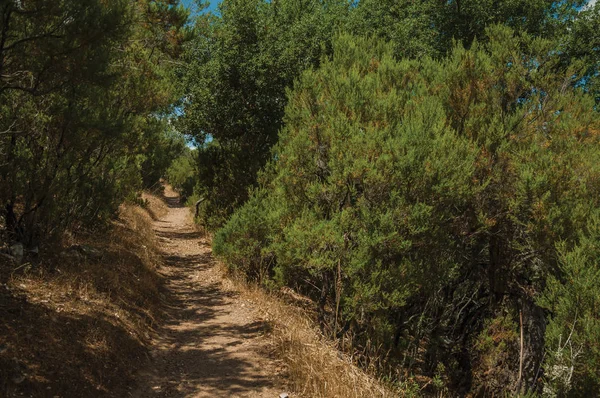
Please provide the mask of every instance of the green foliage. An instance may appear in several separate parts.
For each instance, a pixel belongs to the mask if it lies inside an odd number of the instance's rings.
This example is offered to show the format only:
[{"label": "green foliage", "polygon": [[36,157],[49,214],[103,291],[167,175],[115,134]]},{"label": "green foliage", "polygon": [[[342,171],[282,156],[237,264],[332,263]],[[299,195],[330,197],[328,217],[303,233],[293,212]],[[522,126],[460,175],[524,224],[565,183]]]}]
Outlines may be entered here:
[{"label": "green foliage", "polygon": [[519,324],[515,320],[514,314],[503,314],[486,320],[483,329],[475,341],[474,349],[477,365],[474,370],[473,377],[476,385],[486,386],[488,391],[497,391],[503,389],[512,382],[512,378],[511,369],[518,368],[519,354]]},{"label": "green foliage", "polygon": [[583,75],[581,81],[582,86],[595,97],[597,104],[600,104],[600,3],[596,2],[594,7],[586,7],[578,16],[574,21],[568,35],[564,38],[564,44],[562,47],[564,60],[567,62],[572,59],[579,59],[584,60],[587,69]]},{"label": "green foliage", "polygon": [[256,190],[248,202],[238,210],[232,218],[216,235],[213,241],[213,249],[217,255],[228,259],[228,263],[234,272],[241,273],[251,280],[259,282],[267,282],[273,259],[273,254],[268,252],[271,242],[270,234],[276,229],[276,220],[273,213],[273,204],[269,202],[270,198],[265,190]]},{"label": "green foliage", "polygon": [[600,306],[600,253],[600,212],[596,209],[589,222],[586,229],[581,231],[579,242],[574,246],[562,241],[558,246],[560,274],[549,276],[546,292],[540,301],[552,314],[547,332],[548,357],[546,362],[548,383],[546,387],[549,396],[592,396],[600,389],[600,376],[598,372],[600,365],[600,319],[598,319],[598,310]]},{"label": "green foliage", "polygon": [[317,65],[330,40],[331,33],[340,22],[347,8],[342,0],[312,1],[287,0],[272,2],[264,0],[225,0],[220,5],[220,16],[205,14],[196,19],[196,37],[188,47],[186,58],[189,64],[183,72],[186,95],[183,103],[184,115],[181,121],[181,130],[196,139],[198,146],[198,193],[205,198],[201,222],[212,229],[222,225],[232,211],[246,200],[248,188],[255,184],[258,171],[267,161],[271,147],[275,144],[282,120],[286,99],[286,91],[303,70]]},{"label": "green foliage", "polygon": [[[560,39],[565,35],[574,39],[578,36],[568,33],[579,14],[579,10],[586,1],[578,0],[558,1],[552,0],[512,0],[499,2],[490,0],[455,0],[445,1],[429,0],[423,1],[361,0],[352,14],[348,26],[350,32],[366,35],[374,34],[391,42],[396,57],[440,56],[452,49],[454,39],[469,47],[475,39],[486,40],[485,28],[494,24],[503,24],[519,32],[526,32],[531,35],[551,39]],[[585,47],[591,49],[593,45]]]},{"label": "green foliage", "polygon": [[196,151],[186,147],[181,155],[172,160],[171,164],[166,173],[167,178],[169,182],[180,194],[184,202],[189,197],[193,195],[196,182]]},{"label": "green foliage", "polygon": [[[599,203],[600,117],[593,110],[595,99],[574,87],[586,64],[565,65],[553,43],[498,26],[488,30],[486,40],[474,43],[468,51],[458,44],[446,59],[395,60],[393,46],[374,40],[342,35],[333,45],[333,57],[315,70],[306,70],[289,99],[284,125],[270,163],[261,176],[261,186],[215,236],[215,251],[229,265],[253,278],[268,277],[272,282],[294,288],[318,301],[322,327],[333,335],[350,334],[359,348],[380,347],[379,354],[390,352],[389,363],[433,377],[442,364],[454,388],[465,393],[479,389],[488,393],[537,391],[544,352],[545,316],[535,301],[543,291],[549,274],[561,278],[556,242],[574,245]],[[481,363],[474,347],[488,324],[503,308],[512,316],[506,324],[519,324],[518,314],[522,312],[525,335],[523,377],[518,380],[518,360],[506,364],[506,382],[472,385],[467,381]],[[512,333],[507,344],[516,344]]]},{"label": "green foliage", "polygon": [[8,0],[0,5],[0,183],[0,199],[7,231],[11,238],[33,245],[66,229],[81,226],[91,227],[105,221],[114,214],[122,200],[142,186],[141,169],[157,150],[166,125],[158,120],[167,114],[176,94],[174,70],[169,61],[177,56],[185,35],[186,12],[173,0],[150,1],[100,0],[20,1]]},{"label": "green foliage", "polygon": [[[0,5],[0,201],[6,238],[34,245],[65,230],[104,224],[122,202],[166,176],[185,198],[201,198],[200,223],[216,232],[213,249],[231,268],[268,287],[289,286],[315,300],[323,331],[334,337],[349,336],[358,362],[372,355],[386,356],[386,370],[426,375],[437,392],[450,388],[460,394],[534,394],[542,390],[555,395],[589,395],[600,388],[598,376],[598,233],[600,200],[599,41],[600,5],[583,7],[586,1],[520,0],[501,1],[283,0],[223,0],[219,14],[203,14],[188,28],[188,12],[175,0],[4,0]],[[518,329],[524,333],[523,364],[516,360]],[[183,135],[198,147],[190,151]]]},{"label": "green foliage", "polygon": [[[167,119],[155,119],[148,119],[153,125],[145,129],[143,162],[141,165],[143,187],[149,189],[158,185],[160,179],[166,176],[172,184],[173,182],[169,176],[172,164],[181,158],[189,156],[184,137],[180,133],[169,127]],[[193,173],[193,169],[190,165],[187,170],[189,173]],[[185,184],[182,180],[178,179],[176,184]],[[177,188],[183,188],[183,185],[178,185]]]},{"label": "green foliage", "polygon": [[581,71],[579,82],[598,97],[597,81],[599,74],[597,25],[600,20],[598,8],[582,11],[585,0],[514,0],[497,2],[476,0],[428,1],[364,0],[357,2],[345,0],[250,0],[225,0],[220,3],[220,15],[205,14],[196,19],[195,38],[186,51],[187,65],[181,70],[186,94],[183,101],[184,114],[180,127],[187,135],[195,138],[199,146],[198,183],[199,194],[205,198],[201,222],[210,229],[216,229],[224,223],[232,212],[247,200],[248,188],[256,185],[257,174],[267,161],[282,124],[287,98],[285,94],[304,70],[318,67],[322,57],[331,55],[331,39],[341,31],[364,36],[376,36],[391,42],[395,58],[443,57],[451,50],[456,40],[468,49],[476,40],[487,41],[486,27],[499,22],[517,31],[551,40],[555,51],[562,55],[563,67],[573,59],[584,59],[588,69]]}]

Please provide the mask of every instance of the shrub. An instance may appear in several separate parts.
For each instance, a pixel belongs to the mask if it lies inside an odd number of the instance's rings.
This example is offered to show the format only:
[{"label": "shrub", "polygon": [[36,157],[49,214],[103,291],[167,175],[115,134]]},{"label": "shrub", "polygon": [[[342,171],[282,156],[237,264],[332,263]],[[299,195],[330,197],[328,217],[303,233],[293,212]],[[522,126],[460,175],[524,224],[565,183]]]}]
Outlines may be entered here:
[{"label": "shrub", "polygon": [[[446,60],[395,61],[389,45],[370,39],[342,36],[334,42],[334,57],[324,60],[319,69],[305,72],[289,97],[284,126],[270,164],[261,176],[261,185],[247,205],[239,209],[215,238],[215,250],[230,266],[252,275],[270,275],[273,283],[287,285],[313,298],[318,303],[321,325],[331,335],[352,337],[356,349],[368,355],[388,355],[387,367],[407,373],[416,372],[441,380],[438,369],[443,369],[450,385],[457,391],[540,391],[547,316],[538,301],[550,275],[563,282],[564,273],[556,246],[561,241],[570,250],[580,243],[580,233],[599,204],[600,158],[598,114],[593,111],[594,99],[577,89],[578,65],[565,67],[549,42],[514,33],[506,27],[489,28],[485,44],[474,43],[468,51],[458,44]],[[474,385],[472,375],[478,372],[478,340],[491,320],[507,313],[506,325],[518,325],[524,334],[522,361],[506,363],[505,382]],[[593,334],[581,337],[591,343]],[[519,334],[506,334],[509,341]]]},{"label": "shrub", "polygon": [[177,95],[173,82],[175,77],[172,63],[181,47],[188,14],[175,1],[73,0],[55,1],[4,1],[0,11],[3,35],[0,45],[0,59],[12,61],[0,63],[0,201],[6,235],[1,239],[16,240],[33,248],[67,230],[106,224],[107,219],[114,216],[119,205],[144,184],[151,185],[151,169],[165,166],[156,156],[164,143],[167,125],[158,119],[170,113],[169,107]]},{"label": "shrub", "polygon": [[572,246],[565,242],[558,243],[558,251],[560,272],[549,277],[546,291],[540,302],[549,310],[551,315],[547,330],[547,354],[546,365],[548,382],[544,391],[550,396],[592,396],[600,389],[600,376],[598,372],[600,365],[600,320],[597,315],[600,305],[600,238],[600,212],[596,211],[590,219],[588,226],[581,232],[578,244]]},{"label": "shrub", "polygon": [[173,160],[167,171],[167,178],[170,184],[181,194],[184,199],[193,196],[195,184],[195,175],[196,171],[195,164],[195,151],[188,148],[185,149],[182,155]]}]

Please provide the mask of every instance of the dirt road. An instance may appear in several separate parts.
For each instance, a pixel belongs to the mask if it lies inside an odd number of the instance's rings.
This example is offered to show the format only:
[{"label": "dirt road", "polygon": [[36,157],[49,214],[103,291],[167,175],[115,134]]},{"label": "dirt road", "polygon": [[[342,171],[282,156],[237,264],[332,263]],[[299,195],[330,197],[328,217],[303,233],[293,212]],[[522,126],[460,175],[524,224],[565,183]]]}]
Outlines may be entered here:
[{"label": "dirt road", "polygon": [[250,304],[224,284],[214,262],[209,244],[193,229],[189,209],[181,206],[176,194],[167,187],[166,194],[170,212],[162,219],[155,222],[155,229],[165,256],[166,265],[160,270],[167,280],[165,300],[168,305],[168,316],[153,344],[151,366],[140,373],[138,381],[131,396],[139,398],[152,397],[276,397],[284,390],[277,382],[276,369],[265,334],[268,330],[268,324],[262,321]]}]

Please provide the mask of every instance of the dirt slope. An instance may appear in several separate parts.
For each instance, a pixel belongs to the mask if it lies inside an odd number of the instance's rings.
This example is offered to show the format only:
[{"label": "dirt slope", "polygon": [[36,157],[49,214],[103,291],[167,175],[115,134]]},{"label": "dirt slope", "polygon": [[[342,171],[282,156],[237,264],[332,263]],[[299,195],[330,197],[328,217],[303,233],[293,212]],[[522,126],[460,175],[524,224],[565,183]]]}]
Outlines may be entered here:
[{"label": "dirt slope", "polygon": [[277,372],[268,342],[264,335],[268,330],[268,324],[262,321],[252,306],[223,284],[222,278],[214,263],[209,243],[194,230],[188,209],[180,205],[176,194],[167,187],[166,194],[170,209],[167,215],[155,223],[155,229],[164,252],[166,265],[160,270],[167,281],[164,298],[168,308],[168,316],[153,344],[151,365],[141,372],[131,395],[138,398],[147,397],[276,397],[285,389],[277,383]]}]

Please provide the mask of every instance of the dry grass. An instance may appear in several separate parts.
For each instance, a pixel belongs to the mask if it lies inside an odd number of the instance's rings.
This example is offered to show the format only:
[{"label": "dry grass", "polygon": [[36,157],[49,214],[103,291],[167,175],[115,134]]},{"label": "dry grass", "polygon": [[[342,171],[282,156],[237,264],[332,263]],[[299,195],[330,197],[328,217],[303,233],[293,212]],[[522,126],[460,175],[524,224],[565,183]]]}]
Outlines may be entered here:
[{"label": "dry grass", "polygon": [[153,231],[151,211],[160,215],[162,200],[149,201],[148,211],[136,206],[122,206],[119,218],[104,236],[82,236],[67,239],[69,248],[54,256],[42,253],[39,261],[16,269],[13,265],[0,264],[0,396],[112,396],[117,397],[126,396],[126,391],[136,369],[147,361],[147,348],[153,333],[153,327],[160,317],[162,280],[157,271],[162,261],[157,248],[157,241]]},{"label": "dry grass", "polygon": [[141,198],[145,204],[145,208],[153,219],[157,220],[165,216],[168,212],[168,207],[163,198],[148,192],[143,192]]},{"label": "dry grass", "polygon": [[[283,299],[284,294],[278,297],[268,293],[258,287],[247,284],[230,276],[229,280],[245,299],[253,303],[266,321],[270,323],[272,330],[271,336],[278,358],[283,361],[288,384],[293,391],[293,396],[321,398],[342,397],[346,398],[387,397],[404,396],[404,394],[389,387],[353,364],[351,358],[341,353],[332,342],[326,339],[316,326],[312,316],[302,306],[290,304]],[[299,302],[306,299],[296,297],[295,301]],[[288,296],[294,293],[284,292]],[[225,275],[225,267],[221,266]]]}]

